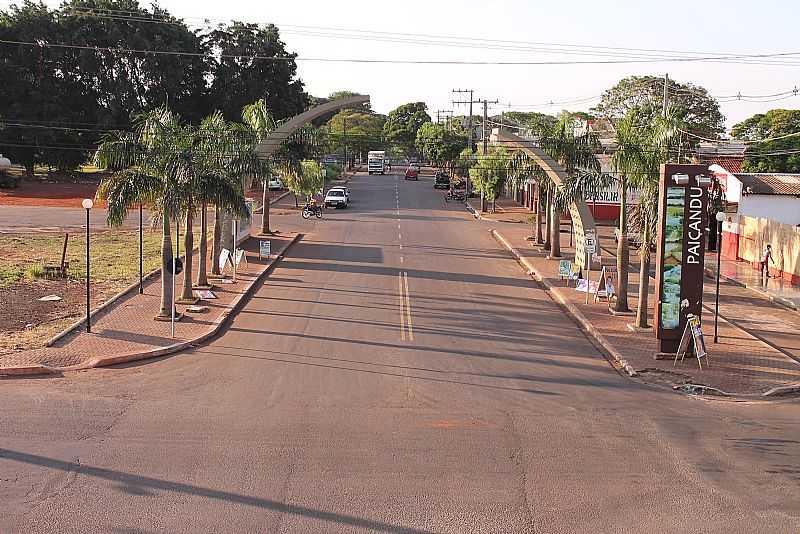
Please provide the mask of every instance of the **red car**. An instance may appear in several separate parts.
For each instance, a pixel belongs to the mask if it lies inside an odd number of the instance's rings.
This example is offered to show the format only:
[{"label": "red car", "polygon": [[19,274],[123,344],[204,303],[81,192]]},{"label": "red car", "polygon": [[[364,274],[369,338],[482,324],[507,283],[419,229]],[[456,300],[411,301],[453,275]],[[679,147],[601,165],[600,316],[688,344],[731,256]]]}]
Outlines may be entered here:
[{"label": "red car", "polygon": [[419,170],[419,168],[415,166],[409,166],[405,172],[405,174],[404,178],[407,180],[418,180]]}]

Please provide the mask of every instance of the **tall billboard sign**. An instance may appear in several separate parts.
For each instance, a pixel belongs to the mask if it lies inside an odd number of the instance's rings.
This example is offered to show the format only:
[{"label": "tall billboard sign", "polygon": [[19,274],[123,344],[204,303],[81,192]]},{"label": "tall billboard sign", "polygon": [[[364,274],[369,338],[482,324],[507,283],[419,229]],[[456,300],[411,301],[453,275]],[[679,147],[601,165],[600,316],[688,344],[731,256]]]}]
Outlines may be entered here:
[{"label": "tall billboard sign", "polygon": [[707,166],[690,164],[663,164],[660,170],[658,235],[657,244],[656,278],[655,333],[660,342],[660,352],[676,353],[689,313],[701,318],[702,308],[704,261],[708,223],[707,219],[708,187],[710,183]]}]

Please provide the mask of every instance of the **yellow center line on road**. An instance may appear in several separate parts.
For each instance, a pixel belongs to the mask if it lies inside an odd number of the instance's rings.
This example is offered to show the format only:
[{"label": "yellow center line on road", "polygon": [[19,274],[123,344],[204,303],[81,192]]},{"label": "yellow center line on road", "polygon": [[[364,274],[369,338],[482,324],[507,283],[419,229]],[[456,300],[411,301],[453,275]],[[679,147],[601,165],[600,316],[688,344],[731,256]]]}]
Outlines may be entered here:
[{"label": "yellow center line on road", "polygon": [[411,308],[410,297],[408,286],[408,279],[407,272],[404,271],[403,274],[405,294],[406,304],[407,325],[409,338],[412,342],[414,340]]},{"label": "yellow center line on road", "polygon": [[400,316],[400,324],[401,336],[402,340],[406,340],[405,317],[405,308],[404,310],[405,303],[403,291],[404,288],[402,272],[398,272],[399,294]]}]

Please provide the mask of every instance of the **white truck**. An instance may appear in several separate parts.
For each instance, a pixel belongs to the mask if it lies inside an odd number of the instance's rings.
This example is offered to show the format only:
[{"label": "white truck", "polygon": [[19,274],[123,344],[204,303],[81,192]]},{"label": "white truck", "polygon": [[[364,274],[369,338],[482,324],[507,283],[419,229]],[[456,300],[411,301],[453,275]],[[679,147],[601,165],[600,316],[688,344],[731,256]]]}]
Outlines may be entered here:
[{"label": "white truck", "polygon": [[378,173],[383,175],[385,172],[385,151],[368,151],[368,172],[371,176],[374,173]]}]

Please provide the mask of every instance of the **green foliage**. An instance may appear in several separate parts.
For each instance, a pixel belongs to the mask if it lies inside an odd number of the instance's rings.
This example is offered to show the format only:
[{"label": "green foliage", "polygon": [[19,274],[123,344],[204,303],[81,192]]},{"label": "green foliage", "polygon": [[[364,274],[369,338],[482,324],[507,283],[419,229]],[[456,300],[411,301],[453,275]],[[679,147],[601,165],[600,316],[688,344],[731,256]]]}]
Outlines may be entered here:
[{"label": "green foliage", "polygon": [[341,165],[329,163],[322,166],[325,172],[324,178],[329,181],[338,179],[341,175],[343,169]]},{"label": "green foliage", "polygon": [[530,130],[531,135],[541,137],[550,133],[555,127],[559,120],[554,116],[536,112],[522,112],[512,111],[505,113],[505,117],[519,126]]},{"label": "green foliage", "polygon": [[[32,172],[36,164],[72,170],[90,156],[88,148],[99,143],[101,130],[129,128],[133,116],[166,106],[195,126],[213,109],[220,109],[227,120],[238,120],[242,106],[262,97],[279,120],[303,111],[308,101],[297,75],[295,62],[251,58],[290,56],[275,26],[261,27],[233,22],[205,32],[190,30],[184,23],[156,4],[145,8],[136,0],[66,0],[58,9],[50,9],[44,4],[27,1],[0,11],[0,40],[43,43],[39,47],[3,44],[0,65],[3,103],[0,115],[0,151]],[[120,49],[190,52],[184,55],[128,53]],[[68,49],[53,47],[47,43],[68,43],[90,48]],[[91,8],[108,10],[117,14],[100,17],[88,12]],[[223,57],[227,55],[246,56],[250,59]]]},{"label": "green foliage", "polygon": [[800,110],[775,109],[763,114],[757,114],[734,126],[732,132],[734,138],[749,141],[757,141],[777,137],[788,136],[781,139],[755,143],[748,148],[743,167],[744,172],[769,172],[796,173],[800,172],[800,153],[790,153],[794,151],[800,151]]},{"label": "green foliage", "polygon": [[418,129],[415,144],[417,150],[437,166],[441,166],[452,168],[467,142],[467,138],[452,131],[447,129],[444,125],[427,122]]},{"label": "green foliage", "polygon": [[327,134],[329,141],[329,151],[343,153],[346,144],[349,153],[364,153],[370,150],[383,150],[385,143],[382,134],[385,118],[381,115],[355,110],[345,109],[333,116],[327,124]]},{"label": "green foliage", "polygon": [[288,189],[297,197],[307,198],[319,192],[324,187],[324,181],[322,171],[322,167],[317,161],[309,160],[303,160],[296,163],[285,162],[277,166],[276,169],[282,180]]},{"label": "green foliage", "polygon": [[498,147],[490,146],[487,154],[479,154],[474,165],[469,170],[469,176],[474,188],[475,192],[482,192],[484,197],[490,202],[494,200],[508,175],[509,155],[507,151],[504,147]]},{"label": "green foliage", "polygon": [[383,127],[383,132],[387,140],[395,144],[404,150],[406,154],[410,156],[415,155],[415,145],[418,131],[421,126],[427,122],[431,122],[431,117],[426,113],[427,108],[426,104],[422,102],[417,102],[413,103],[408,103],[400,106],[390,112]]},{"label": "green foliage", "polygon": [[[621,119],[632,109],[636,109],[642,118],[642,122],[651,123],[663,112],[664,78],[651,76],[631,76],[621,80],[613,87],[605,91],[600,102],[592,111],[615,120]],[[724,131],[724,117],[720,111],[718,102],[710,96],[705,88],[689,83],[683,84],[670,79],[667,86],[670,112],[693,133],[707,137],[716,135]]]},{"label": "green foliage", "polygon": [[[2,107],[0,111],[0,124],[6,117],[7,123],[0,130],[0,152],[26,167],[32,175],[35,165],[40,164],[65,169],[76,166],[86,158],[87,152],[81,147],[95,138],[93,133],[12,124],[46,124],[56,120],[66,122],[94,122],[98,116],[95,107],[96,93],[84,80],[90,74],[77,72],[76,53],[60,49],[3,44],[0,62],[0,79],[2,83]],[[53,42],[72,41],[72,37],[58,18],[56,12],[49,10],[43,3],[34,3],[26,0],[21,6],[12,5],[7,12],[0,11],[0,39],[27,42]],[[77,146],[76,150],[54,150],[50,146]]]},{"label": "green foliage", "polygon": [[[210,69],[213,79],[209,91],[210,102],[221,111],[227,120],[236,120],[243,106],[260,98],[266,98],[267,105],[277,119],[287,118],[303,111],[307,104],[302,82],[296,78],[296,64],[293,58],[296,54],[289,53],[280,37],[278,28],[272,24],[262,27],[256,24],[234,22],[228,26],[221,25],[204,37],[202,47],[210,52]],[[291,60],[273,61],[261,59],[251,59],[255,56],[265,57],[291,57]],[[221,57],[220,54],[243,56],[247,57]]]},{"label": "green foliage", "polygon": [[455,174],[459,176],[466,177],[469,175],[469,170],[476,164],[476,156],[470,148],[463,148],[460,152],[458,157],[455,162],[454,167]]}]

